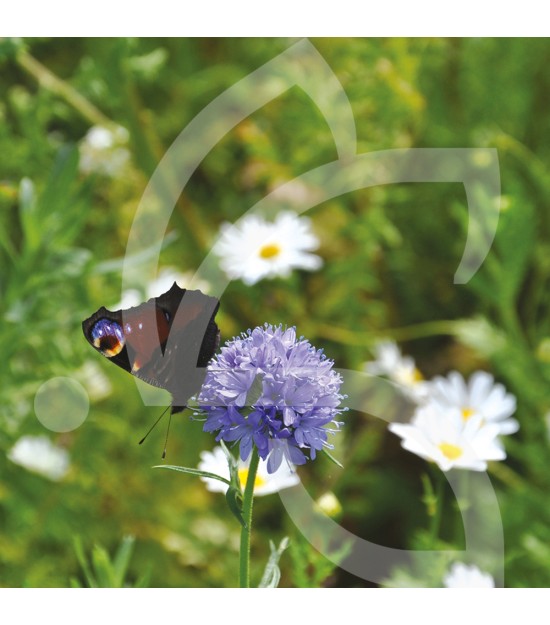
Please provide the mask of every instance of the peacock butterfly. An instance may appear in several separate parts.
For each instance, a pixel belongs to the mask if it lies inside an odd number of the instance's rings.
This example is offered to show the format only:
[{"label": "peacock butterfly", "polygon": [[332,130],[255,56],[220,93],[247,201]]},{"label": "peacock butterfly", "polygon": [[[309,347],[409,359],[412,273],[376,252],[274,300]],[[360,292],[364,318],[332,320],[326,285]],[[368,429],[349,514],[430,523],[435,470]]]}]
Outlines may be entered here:
[{"label": "peacock butterfly", "polygon": [[184,411],[188,401],[200,388],[205,376],[205,368],[219,346],[220,334],[214,319],[219,307],[219,300],[196,290],[181,289],[175,282],[168,291],[137,306],[125,310],[109,311],[103,306],[82,323],[83,331],[88,342],[109,360],[143,381],[169,391],[172,395],[171,414]]}]

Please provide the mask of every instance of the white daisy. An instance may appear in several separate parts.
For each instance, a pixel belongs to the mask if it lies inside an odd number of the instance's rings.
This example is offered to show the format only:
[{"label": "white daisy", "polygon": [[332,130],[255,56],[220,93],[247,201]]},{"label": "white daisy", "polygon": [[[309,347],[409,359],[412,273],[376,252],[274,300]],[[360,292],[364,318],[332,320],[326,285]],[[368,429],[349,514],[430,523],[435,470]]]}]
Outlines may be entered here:
[{"label": "white daisy", "polygon": [[[283,463],[275,473],[271,474],[267,473],[267,462],[260,459],[254,487],[254,496],[260,496],[275,493],[283,489],[294,486],[299,483],[300,479],[294,469]],[[223,449],[218,446],[212,452],[204,451],[200,454],[199,470],[216,474],[229,480],[230,474],[227,460]],[[228,486],[219,480],[201,477],[200,479],[206,484],[207,489],[213,492],[226,492]],[[238,473],[241,486],[244,490],[247,480],[249,463],[239,460]]]},{"label": "white daisy", "polygon": [[389,425],[389,430],[402,438],[402,447],[427,460],[435,462],[441,470],[446,471],[452,468],[458,468],[484,471],[487,467],[487,461],[504,459],[506,455],[498,438],[499,428],[496,424],[482,423],[482,417],[478,414],[474,415],[465,422],[460,411],[456,407],[442,411],[439,405],[429,402],[428,404],[418,407],[409,424],[393,423]]},{"label": "white daisy", "polygon": [[483,573],[479,568],[474,565],[469,566],[458,562],[453,564],[449,571],[445,576],[443,581],[446,588],[494,588],[495,585],[493,577],[487,573]]},{"label": "white daisy", "polygon": [[8,453],[8,458],[13,462],[31,471],[55,481],[61,480],[68,472],[70,463],[69,454],[66,450],[52,443],[48,437],[42,435],[40,436],[24,436],[20,438]]},{"label": "white daisy", "polygon": [[483,422],[497,424],[500,434],[511,434],[519,430],[519,423],[510,416],[516,411],[516,400],[515,396],[507,392],[503,385],[496,384],[492,375],[483,371],[477,371],[472,375],[467,383],[459,372],[453,371],[445,377],[435,377],[429,384],[430,400],[436,402],[444,411],[448,408],[458,408],[465,423],[478,414]]},{"label": "white daisy", "polygon": [[293,269],[318,270],[322,264],[322,260],[319,256],[309,253],[319,247],[319,241],[311,230],[310,220],[287,210],[278,214],[274,222],[268,222],[258,215],[248,215],[235,224],[222,224],[219,238],[212,249],[220,258],[220,265],[230,279],[241,279],[246,285],[252,285],[265,278],[279,277],[288,277]]},{"label": "white daisy", "polygon": [[95,125],[90,129],[80,143],[80,150],[79,169],[83,174],[98,173],[108,176],[115,176],[120,173],[129,160],[131,154],[125,146],[129,138],[128,132],[125,128],[118,126],[113,129]]},{"label": "white daisy", "polygon": [[427,396],[428,388],[421,373],[416,366],[414,359],[409,356],[404,356],[395,342],[388,340],[378,342],[374,347],[375,360],[365,363],[364,367],[367,372],[372,375],[380,375],[387,376],[390,380],[399,385],[405,394],[411,399],[418,402],[423,401]]}]

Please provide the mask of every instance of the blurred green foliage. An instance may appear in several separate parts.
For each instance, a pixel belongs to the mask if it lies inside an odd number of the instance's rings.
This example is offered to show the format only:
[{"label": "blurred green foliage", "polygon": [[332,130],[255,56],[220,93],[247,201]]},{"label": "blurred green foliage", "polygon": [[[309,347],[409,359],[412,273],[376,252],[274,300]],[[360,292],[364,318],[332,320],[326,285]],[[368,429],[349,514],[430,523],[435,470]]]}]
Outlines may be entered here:
[{"label": "blurred green foliage", "polygon": [[[101,305],[112,306],[121,298],[121,264],[135,211],[149,178],[168,147],[195,115],[227,88],[293,44],[286,39],[97,39],[1,40],[0,46],[0,383],[0,584],[4,586],[68,586],[71,579],[90,585],[114,576],[118,584],[150,572],[150,586],[235,586],[239,524],[228,512],[223,496],[209,493],[195,477],[151,470],[161,453],[163,432],[157,430],[142,448],[136,444],[160,410],[144,406],[132,377],[101,360],[83,339],[80,322]],[[453,276],[462,254],[467,208],[462,184],[398,184],[357,191],[319,204],[308,213],[321,240],[322,271],[259,283],[251,288],[234,281],[224,294],[219,319],[224,339],[265,321],[292,325],[343,368],[360,369],[377,337],[390,336],[401,342],[429,377],[453,368],[467,374],[478,368],[490,369],[517,397],[520,432],[506,441],[508,460],[490,468],[502,511],[506,546],[506,584],[512,587],[550,585],[550,517],[548,455],[550,400],[550,190],[549,43],[543,39],[342,39],[312,40],[345,89],[355,117],[359,152],[406,147],[496,147],[501,169],[503,210],[494,245],[481,270],[468,285],[453,285]],[[224,221],[233,221],[278,185],[337,157],[332,135],[317,106],[295,86],[234,127],[204,159],[177,203],[160,263],[186,272],[197,269]],[[419,546],[430,519],[423,501],[424,462],[402,451],[383,423],[351,411],[336,446],[343,470],[323,458],[299,472],[314,497],[331,488],[343,506],[342,524],[368,540],[395,547]],[[79,430],[50,437],[71,453],[71,471],[55,483],[10,461],[6,454],[21,435],[45,433],[32,408],[38,386],[55,375],[73,376],[84,384],[93,400],[89,418]],[[291,558],[285,552],[280,559],[281,586],[365,584],[310,553],[275,495],[256,501],[252,574],[259,581],[270,543],[289,535]],[[81,172],[83,138],[93,125],[122,126],[129,131],[130,161],[114,176]],[[168,461],[196,467],[200,451],[214,446],[199,424],[179,415],[169,441]],[[70,538],[79,535],[84,545],[101,544],[91,553],[95,571],[80,577],[87,558]],[[136,536],[135,549],[127,571],[128,543],[111,562],[106,553],[115,551],[124,535]],[[443,528],[454,524],[452,506],[444,511]],[[390,584],[411,583],[398,575]]]},{"label": "blurred green foliage", "polygon": [[[119,588],[133,586],[126,581],[126,576],[135,541],[133,536],[125,536],[112,559],[105,549],[98,544],[93,547],[89,562],[80,539],[77,535],[74,540],[74,547],[87,588]],[[149,575],[146,571],[133,585],[135,587],[146,587]],[[84,587],[77,578],[71,578],[71,587]]]}]

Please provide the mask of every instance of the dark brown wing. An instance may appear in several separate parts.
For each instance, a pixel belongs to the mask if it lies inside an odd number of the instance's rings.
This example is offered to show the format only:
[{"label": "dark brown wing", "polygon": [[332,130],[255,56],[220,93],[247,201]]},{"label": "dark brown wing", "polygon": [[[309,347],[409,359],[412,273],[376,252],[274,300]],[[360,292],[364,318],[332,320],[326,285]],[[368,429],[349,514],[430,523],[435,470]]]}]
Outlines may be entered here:
[{"label": "dark brown wing", "polygon": [[172,412],[178,412],[184,409],[189,398],[199,390],[205,375],[205,367],[219,346],[219,329],[214,319],[219,307],[219,300],[204,294],[200,291],[181,289],[175,282],[169,291],[138,306],[124,310],[110,311],[103,307],[83,322],[84,335],[90,344],[112,362],[149,384],[168,390],[173,395]]}]

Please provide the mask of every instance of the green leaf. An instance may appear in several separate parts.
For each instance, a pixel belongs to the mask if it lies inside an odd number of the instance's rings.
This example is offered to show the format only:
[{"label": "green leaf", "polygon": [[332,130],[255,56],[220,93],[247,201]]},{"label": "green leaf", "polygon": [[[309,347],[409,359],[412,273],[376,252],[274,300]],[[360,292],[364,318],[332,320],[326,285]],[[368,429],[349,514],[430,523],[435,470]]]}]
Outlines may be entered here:
[{"label": "green leaf", "polygon": [[76,146],[66,146],[58,152],[53,169],[48,179],[47,184],[40,197],[39,207],[42,218],[46,218],[50,215],[63,212],[59,208],[70,205],[72,198],[72,190],[77,178],[78,172],[78,168],[79,154]]},{"label": "green leaf", "polygon": [[223,482],[229,486],[232,486],[230,481],[223,477],[213,473],[202,471],[198,469],[178,466],[172,465],[157,465],[152,467],[154,468],[167,469],[184,473],[201,477],[216,479]]},{"label": "green leaf", "polygon": [[148,568],[145,572],[140,575],[134,584],[133,588],[144,588],[148,587],[151,575],[151,570],[149,566]]},{"label": "green leaf", "polygon": [[345,467],[325,448],[323,448],[323,452],[334,464],[343,469]]},{"label": "green leaf", "polygon": [[108,552],[101,545],[94,545],[91,558],[95,574],[100,588],[113,588],[117,587],[113,569]]},{"label": "green leaf", "polygon": [[11,61],[17,56],[19,52],[24,51],[26,45],[23,39],[19,37],[2,37],[0,40],[0,62],[2,62],[9,59]]},{"label": "green leaf", "polygon": [[92,588],[97,588],[98,586],[97,582],[94,577],[91,570],[86,557],[84,551],[80,537],[76,536],[73,539],[73,544],[76,555],[89,587]]},{"label": "green leaf", "polygon": [[473,349],[482,356],[491,357],[505,349],[507,341],[506,335],[495,326],[490,323],[487,318],[480,315],[469,319],[460,319],[453,322],[452,332],[461,343]]},{"label": "green leaf", "polygon": [[500,259],[501,277],[501,294],[509,303],[514,300],[523,281],[534,248],[536,233],[536,220],[533,208],[527,201],[513,202],[501,213],[499,228],[496,239],[496,243]]},{"label": "green leaf", "polygon": [[112,566],[116,587],[122,587],[129,563],[132,553],[135,541],[134,536],[125,536],[123,539],[121,544],[118,549]]},{"label": "green leaf", "polygon": [[282,554],[286,549],[288,547],[289,541],[288,537],[284,537],[280,543],[277,549],[272,541],[270,541],[270,547],[271,553],[263,573],[259,588],[276,588],[278,585],[280,580],[281,574],[278,564]]},{"label": "green leaf", "polygon": [[164,48],[158,48],[145,55],[130,57],[127,62],[128,68],[138,77],[147,80],[152,80],[157,77],[159,72],[161,71],[169,56],[168,51]]},{"label": "green leaf", "polygon": [[227,460],[230,476],[231,485],[242,493],[242,489],[239,477],[238,470],[238,463],[235,457],[231,453],[222,439],[220,442],[220,444],[225,455]]},{"label": "green leaf", "polygon": [[232,513],[237,519],[242,526],[242,527],[246,527],[246,524],[243,518],[242,513],[242,496],[240,491],[234,487],[230,486],[226,493],[226,500],[228,504],[229,508]]},{"label": "green leaf", "polygon": [[39,220],[37,216],[37,205],[35,189],[33,182],[28,178],[23,178],[20,183],[19,190],[19,212],[21,224],[25,240],[25,245],[32,250],[39,246],[41,235]]},{"label": "green leaf", "polygon": [[427,474],[422,474],[421,479],[424,491],[422,498],[422,502],[425,504],[428,516],[432,517],[435,515],[437,507],[437,497],[431,481]]}]

